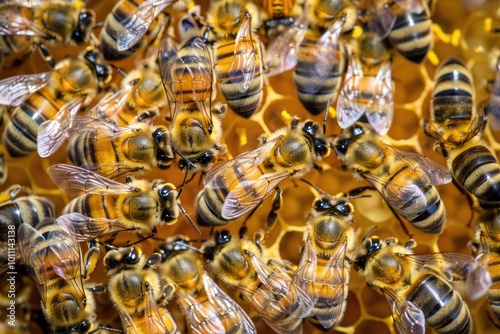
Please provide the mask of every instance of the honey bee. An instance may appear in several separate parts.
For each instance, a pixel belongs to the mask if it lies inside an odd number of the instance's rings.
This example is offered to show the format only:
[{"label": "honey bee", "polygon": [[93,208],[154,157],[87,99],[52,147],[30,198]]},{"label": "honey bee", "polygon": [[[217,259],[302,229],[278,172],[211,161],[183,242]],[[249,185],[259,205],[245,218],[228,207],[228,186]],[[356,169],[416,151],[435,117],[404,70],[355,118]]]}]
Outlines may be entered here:
[{"label": "honey bee", "polygon": [[102,29],[99,36],[101,50],[106,60],[118,60],[129,57],[139,49],[148,44],[154,43],[157,38],[161,37],[169,22],[170,17],[162,12],[174,0],[141,0],[137,1],[125,0],[121,0],[116,3],[111,12],[107,15]]},{"label": "honey bee", "polygon": [[[181,47],[178,52],[174,49],[169,50],[168,40],[163,40],[159,47],[160,70],[170,109],[170,129],[172,136],[172,148],[180,156],[179,165],[181,169],[195,172],[199,171],[207,172],[217,160],[218,155],[225,152],[226,146],[221,143],[222,135],[222,120],[226,112],[226,105],[218,105],[212,110],[211,103],[214,97],[213,88],[214,77],[211,53],[204,40],[198,37],[191,37]],[[162,57],[164,53],[168,53],[168,57]]]},{"label": "honey bee", "polygon": [[231,236],[227,230],[217,232],[201,247],[207,262],[208,268],[220,281],[229,286],[236,287],[251,304],[262,319],[277,333],[302,333],[303,318],[310,317],[314,304],[308,295],[300,288],[283,272],[277,269],[272,269],[265,263],[266,259],[260,259],[263,253],[261,246],[243,235],[238,239]]},{"label": "honey bee", "polygon": [[111,178],[130,172],[147,171],[157,168],[164,169],[169,167],[174,158],[169,130],[165,126],[159,125],[155,126],[140,122],[134,124],[127,127],[119,127],[113,123],[82,116],[64,117],[61,123],[61,127],[53,126],[44,127],[45,123],[42,124],[38,137],[38,152],[41,157],[46,157],[50,155],[61,145],[64,138],[70,137],[67,149],[68,156],[72,163],[83,168],[90,169],[103,176]]},{"label": "honey bee", "polygon": [[391,308],[395,325],[400,333],[424,333],[426,325],[440,333],[472,333],[473,324],[469,309],[453,286],[454,280],[467,279],[471,265],[476,265],[473,257],[457,253],[439,253],[419,255],[413,253],[412,248],[416,247],[416,242],[412,239],[403,246],[399,244],[397,239],[392,237],[382,240],[378,237],[374,236],[363,240],[361,248],[354,257],[354,264],[360,271],[369,285],[373,287],[385,296]]},{"label": "honey bee", "polygon": [[376,32],[381,38],[386,38],[393,44],[397,51],[407,59],[418,64],[422,63],[433,44],[432,23],[428,0],[397,0],[393,1],[385,0],[371,0],[368,10],[368,24],[372,31]]},{"label": "honey bee", "polygon": [[309,172],[313,167],[317,168],[316,162],[330,154],[330,146],[322,130],[317,123],[310,120],[299,122],[299,117],[294,117],[289,126],[280,129],[264,140],[264,144],[256,149],[239,155],[212,168],[206,175],[204,182],[204,188],[198,195],[196,202],[196,212],[198,223],[204,226],[217,226],[226,224],[257,208],[268,195],[283,181],[290,177],[299,178]]},{"label": "honey bee", "polygon": [[124,332],[141,334],[154,333],[179,333],[177,326],[166,308],[159,306],[157,301],[162,299],[167,291],[161,287],[160,279],[153,266],[159,262],[161,258],[160,253],[155,253],[148,258],[143,254],[141,249],[136,246],[128,246],[109,250],[103,260],[108,272],[108,290],[110,298],[120,315]]},{"label": "honey bee", "polygon": [[250,118],[260,106],[263,95],[263,45],[254,33],[259,23],[258,9],[253,3],[240,0],[222,0],[213,2],[209,8],[207,16],[208,23],[218,37],[218,41],[214,44],[215,56],[215,71],[221,92],[226,100],[228,106],[239,115],[245,118]]},{"label": "honey bee", "polygon": [[267,36],[273,36],[279,33],[281,29],[290,25],[294,22],[295,18],[299,13],[298,6],[299,8],[298,2],[301,1],[291,0],[280,0],[276,1],[268,0],[260,0],[258,2],[261,9],[262,17]]},{"label": "honey bee", "polygon": [[417,153],[400,150],[386,144],[381,137],[370,131],[366,124],[357,122],[353,126],[343,130],[341,134],[335,138],[333,144],[335,151],[348,168],[354,171],[356,175],[364,178],[373,185],[382,196],[393,211],[407,220],[415,227],[427,233],[439,234],[443,231],[446,214],[445,209],[435,185],[445,184],[451,182],[451,177],[446,168],[434,161]]},{"label": "honey bee", "polygon": [[392,83],[391,58],[384,44],[375,33],[368,31],[363,31],[360,37],[354,42],[355,44],[349,58],[349,62],[343,85],[340,91],[337,102],[337,120],[341,128],[347,128],[363,117],[365,117],[374,130],[381,135],[385,135],[391,127],[394,112],[393,103],[394,87]]},{"label": "honey bee", "polygon": [[500,131],[500,47],[496,47],[490,52],[489,59],[490,67],[494,74],[494,78],[490,85],[489,90],[489,98],[487,103],[485,107],[485,110],[488,115],[492,129],[496,131]]},{"label": "honey bee", "polygon": [[483,206],[497,205],[500,200],[500,166],[495,155],[485,142],[479,137],[485,123],[484,114],[476,110],[475,102],[475,93],[471,74],[460,60],[452,57],[442,63],[437,70],[435,76],[437,84],[434,89],[431,110],[431,122],[424,124],[424,132],[429,136],[438,141],[439,147],[447,161],[447,166],[453,177],[455,184],[467,193],[474,195]]},{"label": "honey bee", "polygon": [[356,234],[352,224],[354,220],[354,208],[349,201],[350,195],[340,194],[336,196],[321,192],[321,195],[314,200],[312,208],[307,216],[307,225],[303,237],[305,245],[301,259],[293,278],[293,282],[310,296],[314,304],[314,318],[325,328],[330,328],[338,324],[342,319],[346,308],[351,264],[346,255],[354,250],[356,246]]},{"label": "honey bee", "polygon": [[84,285],[84,272],[89,272],[93,269],[84,268],[82,263],[89,265],[95,262],[83,262],[82,254],[72,226],[68,224],[59,224],[57,220],[43,223],[35,228],[25,223],[21,224],[18,230],[18,245],[21,258],[36,286],[42,298],[42,310],[45,317],[52,327],[52,331],[68,333],[73,332],[87,333],[92,331],[95,318],[95,301],[92,292],[102,292],[102,285]]},{"label": "honey bee", "polygon": [[6,125],[3,135],[3,144],[12,157],[20,157],[28,155],[37,150],[37,137],[40,124],[47,120],[55,117],[59,110],[65,106],[70,109],[79,105],[87,106],[93,99],[103,85],[111,80],[111,67],[107,65],[99,52],[92,48],[88,48],[87,50],[75,57],[69,57],[57,63],[53,71],[11,77],[0,81],[0,105],[18,106],[13,110],[10,121]]},{"label": "honey bee", "polygon": [[[89,170],[70,165],[57,164],[49,167],[47,173],[58,187],[70,196],[77,196],[64,207],[63,214],[69,214],[66,218],[74,225],[79,237],[83,240],[95,239],[115,232],[135,230],[139,232],[148,232],[152,237],[156,232],[156,226],[163,224],[172,225],[178,220],[180,210],[186,214],[178,199],[178,193],[175,186],[162,180],[151,181],[134,179],[127,177],[127,183],[123,184],[101,176]],[[77,213],[75,216],[70,213]]]},{"label": "honey bee", "polygon": [[162,254],[162,263],[159,268],[160,274],[168,283],[176,286],[175,294],[186,318],[186,322],[193,333],[257,333],[254,324],[242,308],[225,293],[213,280],[204,269],[200,252],[189,247],[189,239],[182,235],[176,235],[167,239],[159,245],[157,251]]},{"label": "honey bee", "polygon": [[345,18],[345,22],[342,27],[342,32],[344,32],[352,30],[357,21],[357,9],[350,0],[307,0],[305,6],[306,15],[311,25],[317,28],[320,27],[322,31],[326,30],[330,27],[337,21],[343,17]]},{"label": "honey bee", "polygon": [[313,26],[309,26],[297,50],[296,57],[297,62],[293,74],[293,80],[295,84],[297,95],[302,104],[311,114],[317,115],[325,111],[325,106],[337,98],[341,82],[341,78],[345,65],[345,57],[339,42],[339,38],[346,20],[346,16],[344,14],[340,19],[336,20],[326,31]]},{"label": "honey bee", "polygon": [[[13,4],[9,7],[0,8],[0,43],[2,51],[7,58],[14,57],[23,60],[38,46],[45,60],[54,65],[50,53],[45,45],[56,46],[64,46],[81,45],[88,42],[96,22],[96,14],[90,9],[86,8],[86,0],[59,1],[42,0],[34,2],[24,1]],[[22,7],[27,7],[31,9],[30,18],[26,17],[27,13],[23,13]]]}]

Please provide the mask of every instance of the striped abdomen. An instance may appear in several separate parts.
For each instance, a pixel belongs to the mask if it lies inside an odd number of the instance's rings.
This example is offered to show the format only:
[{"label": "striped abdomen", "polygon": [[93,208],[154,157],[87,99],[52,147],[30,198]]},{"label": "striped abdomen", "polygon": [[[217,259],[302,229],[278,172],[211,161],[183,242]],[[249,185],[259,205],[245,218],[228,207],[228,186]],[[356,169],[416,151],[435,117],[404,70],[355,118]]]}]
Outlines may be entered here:
[{"label": "striped abdomen", "polygon": [[495,156],[486,146],[482,145],[479,138],[475,137],[469,141],[470,145],[456,149],[456,151],[451,151],[448,161],[448,167],[457,183],[461,185],[465,190],[476,197],[479,201],[496,202],[500,202],[500,167]]},{"label": "striped abdomen", "polygon": [[421,63],[425,58],[433,43],[432,26],[432,22],[425,10],[419,14],[415,13],[407,13],[400,15],[398,15],[395,23],[388,37],[390,41],[394,44],[397,50],[407,59],[415,63]]},{"label": "striped abdomen", "polygon": [[464,123],[468,124],[473,117],[474,105],[474,91],[472,75],[463,63],[456,58],[452,57],[443,63],[438,69],[435,75],[435,85],[433,91],[433,96],[431,114],[433,122],[438,126],[454,127]]},{"label": "striped abdomen", "polygon": [[498,254],[490,255],[488,263],[489,267],[488,268],[490,275],[492,279],[492,285],[487,293],[487,298],[489,302],[490,306],[490,315],[494,323],[498,326],[500,326],[500,257]]},{"label": "striped abdomen", "polygon": [[59,110],[64,105],[64,101],[52,98],[53,93],[49,89],[43,88],[33,93],[19,106],[14,109],[10,120],[6,125],[3,135],[3,144],[12,157],[21,157],[29,155],[37,150],[37,137],[40,124],[47,120],[52,119]]},{"label": "striped abdomen", "polygon": [[418,278],[407,292],[406,298],[422,311],[427,325],[439,333],[461,334],[472,333],[472,320],[468,307],[461,298],[458,292],[454,291],[451,285],[441,277],[429,274],[424,274]]},{"label": "striped abdomen", "polygon": [[[317,44],[320,35],[309,30],[298,49],[297,56],[297,63],[293,75],[293,79],[295,84],[298,97],[301,102],[308,111],[314,115],[324,112],[329,103],[333,102],[337,97],[340,86],[342,73],[344,66],[344,57],[337,43],[332,44],[327,47],[320,49]],[[324,64],[320,64],[319,54],[323,60],[330,59]]]},{"label": "striped abdomen", "polygon": [[[236,70],[230,71],[231,65],[235,56],[235,41],[231,39],[219,42],[215,48],[215,69],[220,89],[226,100],[228,106],[234,111],[241,116],[247,118],[251,117],[256,111],[260,105],[263,96],[262,87],[263,89],[262,64],[262,43],[258,40],[252,37],[252,43],[246,44],[244,50],[240,49],[238,55],[241,57],[247,57],[255,59],[254,67],[252,68],[242,66]],[[255,71],[253,79],[248,85],[247,89],[242,89],[244,77],[244,73],[254,70]]]},{"label": "striped abdomen", "polygon": [[117,219],[117,213],[115,208],[116,202],[115,196],[110,195],[88,194],[84,194],[75,198],[66,205],[63,210],[63,214],[75,212],[80,213],[86,216],[95,218]]}]

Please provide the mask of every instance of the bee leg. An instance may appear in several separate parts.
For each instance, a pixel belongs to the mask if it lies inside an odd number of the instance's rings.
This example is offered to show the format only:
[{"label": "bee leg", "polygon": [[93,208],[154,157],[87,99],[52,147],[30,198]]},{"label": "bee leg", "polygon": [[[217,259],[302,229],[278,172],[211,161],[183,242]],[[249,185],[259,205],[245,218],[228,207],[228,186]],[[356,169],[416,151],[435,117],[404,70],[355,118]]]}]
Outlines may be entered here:
[{"label": "bee leg", "polygon": [[410,238],[408,239],[413,239],[413,235],[411,234],[410,233],[408,229],[401,218],[397,213],[392,207],[388,205],[389,208],[393,213],[399,222],[402,228],[404,233]]},{"label": "bee leg", "polygon": [[100,251],[98,247],[97,246],[97,241],[95,240],[90,240],[88,243],[88,250],[85,254],[84,259],[84,266],[82,276],[83,279],[87,279],[91,273],[92,273],[100,259]]},{"label": "bee leg", "polygon": [[38,44],[38,46],[42,59],[49,64],[50,67],[53,68],[55,67],[55,62],[50,51],[48,49],[44,44]]},{"label": "bee leg", "polygon": [[274,226],[276,222],[278,213],[281,209],[283,200],[282,199],[282,192],[280,188],[276,188],[276,192],[274,197],[273,200],[271,210],[268,215],[266,222],[266,230],[271,230]]}]

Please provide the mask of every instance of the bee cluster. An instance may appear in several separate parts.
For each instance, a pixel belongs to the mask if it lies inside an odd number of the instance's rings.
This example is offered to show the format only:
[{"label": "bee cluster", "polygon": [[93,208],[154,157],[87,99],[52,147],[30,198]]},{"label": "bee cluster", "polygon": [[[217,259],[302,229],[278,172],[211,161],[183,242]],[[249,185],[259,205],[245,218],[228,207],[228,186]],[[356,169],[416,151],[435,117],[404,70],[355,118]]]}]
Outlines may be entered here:
[{"label": "bee cluster", "polygon": [[166,333],[248,333],[263,332],[402,333],[431,331],[441,333],[495,333],[500,329],[499,267],[500,245],[500,166],[498,162],[500,118],[500,5],[494,0],[463,1],[445,0],[303,0],[265,1],[224,0],[202,1],[178,0],[102,1],[0,0],[0,48],[3,60],[0,87],[2,141],[0,147],[0,205],[2,277],[0,331],[6,333],[87,332]]}]

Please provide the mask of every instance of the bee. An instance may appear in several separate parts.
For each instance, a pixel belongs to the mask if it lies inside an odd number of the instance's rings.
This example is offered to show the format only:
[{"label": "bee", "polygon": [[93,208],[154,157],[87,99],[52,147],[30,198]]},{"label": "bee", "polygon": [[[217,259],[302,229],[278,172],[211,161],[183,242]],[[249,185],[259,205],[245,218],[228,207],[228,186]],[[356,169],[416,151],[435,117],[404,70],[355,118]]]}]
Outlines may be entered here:
[{"label": "bee", "polygon": [[354,43],[348,62],[347,71],[337,102],[337,120],[341,128],[346,128],[365,117],[374,130],[381,135],[385,135],[391,127],[394,111],[393,102],[394,88],[392,81],[391,58],[384,44],[375,33],[365,30]]},{"label": "bee", "polygon": [[348,200],[353,196],[341,194],[334,196],[321,191],[320,196],[315,199],[311,209],[307,216],[307,223],[303,238],[305,245],[301,259],[293,278],[293,282],[310,296],[314,304],[314,318],[325,328],[330,328],[338,324],[342,319],[346,308],[351,264],[346,255],[356,249],[356,234],[353,226],[354,216],[354,207]]},{"label": "bee", "polygon": [[75,232],[70,224],[61,224],[56,220],[43,223],[35,228],[25,223],[21,224],[18,230],[18,245],[21,258],[36,286],[41,296],[43,314],[52,327],[52,331],[68,333],[73,332],[87,333],[92,331],[96,305],[92,292],[102,292],[102,285],[84,285],[84,272],[91,272],[94,268],[83,267],[83,263],[90,265],[95,262],[83,261],[81,249],[75,236]]},{"label": "bee", "polygon": [[[45,60],[53,64],[50,53],[45,45],[56,46],[67,46],[80,45],[89,42],[92,31],[95,26],[96,16],[93,10],[86,8],[86,0],[74,0],[65,2],[44,0],[33,2],[25,1],[16,3],[9,7],[0,8],[0,44],[6,58],[13,58],[24,59],[38,46]],[[31,12],[26,18],[28,13],[22,12],[27,6]]]},{"label": "bee", "polygon": [[257,208],[262,202],[281,182],[291,177],[300,178],[313,168],[319,168],[315,163],[330,154],[330,146],[322,130],[317,123],[310,120],[299,122],[299,117],[294,117],[289,126],[280,129],[267,138],[263,138],[264,144],[257,149],[241,154],[234,158],[217,165],[206,174],[204,181],[204,188],[198,195],[196,201],[196,212],[198,224],[205,226],[217,226],[226,224]]},{"label": "bee", "polygon": [[487,112],[491,128],[496,131],[500,131],[500,47],[496,47],[490,52],[489,61],[491,70],[494,72],[494,78],[489,87],[489,98],[487,103],[485,107],[485,115]]},{"label": "bee", "polygon": [[335,151],[348,168],[355,172],[355,174],[364,178],[373,185],[382,196],[393,211],[407,220],[415,227],[427,233],[439,234],[443,231],[446,214],[445,209],[435,185],[445,184],[451,182],[451,177],[446,168],[426,157],[415,153],[401,150],[386,144],[381,137],[372,132],[364,123],[357,122],[352,126],[343,130],[340,135],[334,139],[333,144]]},{"label": "bee", "polygon": [[341,78],[345,65],[345,57],[340,45],[339,38],[346,20],[346,16],[344,15],[337,20],[325,31],[317,27],[309,26],[305,34],[296,51],[296,65],[293,74],[293,80],[296,87],[297,95],[303,106],[313,115],[317,115],[325,111],[325,106],[337,98],[341,82]]},{"label": "bee", "polygon": [[[472,333],[473,324],[469,309],[453,286],[454,282],[463,279],[469,279],[470,269],[477,264],[474,258],[465,254],[444,252],[440,253],[417,255],[411,250],[416,246],[416,242],[412,239],[403,246],[399,244],[397,239],[392,237],[382,240],[378,237],[374,236],[363,240],[361,247],[353,258],[355,267],[359,270],[369,284],[386,297],[391,309],[396,328],[401,333],[417,332],[424,333],[426,325],[440,333]],[[472,287],[476,282],[469,282]],[[482,274],[487,275],[487,271]]]},{"label": "bee", "polygon": [[263,251],[260,245],[247,237],[233,238],[226,229],[216,233],[201,247],[207,262],[207,267],[220,281],[229,286],[236,287],[251,304],[262,319],[275,331],[279,333],[302,333],[303,318],[310,317],[313,306],[313,303],[309,296],[293,282],[286,273],[278,269],[271,269],[263,257],[261,261]]},{"label": "bee", "polygon": [[295,16],[297,16],[298,12],[298,1],[294,0],[261,0],[258,2],[261,9],[262,17],[267,36],[273,36],[277,34],[284,27],[290,26],[295,20]]},{"label": "bee", "polygon": [[77,196],[64,207],[63,214],[68,214],[65,219],[72,222],[81,240],[87,240],[94,239],[117,232],[135,230],[139,232],[146,232],[153,236],[156,232],[156,226],[164,224],[171,225],[177,221],[180,211],[185,212],[178,199],[178,193],[174,185],[162,180],[151,181],[134,179],[127,177],[127,183],[123,184],[101,176],[91,171],[76,166],[61,164],[49,166],[47,173],[57,186],[69,196]]},{"label": "bee", "polygon": [[148,44],[154,43],[157,38],[160,38],[169,23],[169,16],[162,12],[174,0],[141,0],[137,1],[125,0],[120,0],[115,5],[111,11],[106,17],[104,24],[99,36],[100,42],[100,48],[106,60],[118,60],[129,57],[142,47]]},{"label": "bee", "polygon": [[474,230],[474,239],[468,245],[473,256],[482,256],[481,263],[486,266],[490,274],[491,279],[494,283],[487,292],[487,297],[489,304],[489,309],[488,316],[497,327],[500,327],[500,304],[498,278],[500,274],[500,210],[498,207],[484,208],[477,206],[479,212]]},{"label": "bee", "polygon": [[157,252],[162,253],[162,263],[159,267],[160,275],[167,283],[175,285],[177,288],[175,292],[178,302],[182,308],[188,325],[193,333],[256,333],[255,326],[244,310],[217,285],[204,269],[203,262],[200,252],[189,247],[189,239],[182,235],[176,235],[167,239],[159,245]]},{"label": "bee", "polygon": [[327,30],[330,27],[337,21],[343,17],[345,17],[345,22],[342,27],[342,32],[346,32],[352,30],[357,20],[357,9],[350,0],[308,0],[305,5],[305,9],[306,15],[310,24],[323,31]]},{"label": "bee", "polygon": [[385,0],[372,0],[367,11],[368,13],[366,19],[371,30],[375,32],[382,38],[387,38],[401,55],[413,62],[419,64],[424,60],[433,44],[432,23],[430,9],[428,4],[428,0],[397,0],[393,1]]},{"label": "bee", "polygon": [[168,128],[161,125],[151,125],[141,122],[125,127],[118,126],[114,123],[84,116],[62,117],[61,127],[42,124],[38,137],[38,152],[41,157],[46,157],[52,154],[62,143],[65,137],[70,137],[67,149],[68,156],[72,163],[83,168],[90,169],[103,176],[111,178],[130,172],[147,171],[157,168],[164,169],[169,167],[174,158],[171,146],[171,136]]},{"label": "bee", "polygon": [[[178,51],[169,47],[168,40],[163,40],[159,47],[160,71],[170,108],[170,129],[172,136],[172,148],[180,156],[179,165],[181,169],[195,172],[199,171],[207,172],[217,160],[218,155],[225,152],[226,146],[221,143],[222,135],[222,120],[226,112],[226,105],[218,105],[212,110],[211,103],[214,97],[213,88],[214,77],[211,52],[203,39],[196,37],[192,37],[185,42]],[[167,53],[168,57],[162,57]]]},{"label": "bee", "polygon": [[452,175],[456,185],[467,193],[475,196],[478,201],[484,206],[498,205],[500,198],[500,166],[494,153],[480,137],[485,121],[483,113],[476,110],[475,102],[475,93],[471,74],[460,60],[452,57],[442,63],[436,72],[435,77],[437,84],[434,89],[431,107],[431,122],[424,124],[424,133],[438,141],[438,147],[447,160],[447,166]]},{"label": "bee", "polygon": [[252,3],[239,0],[220,0],[212,3],[208,10],[207,21],[219,39],[214,46],[215,64],[215,71],[221,92],[226,100],[228,106],[239,115],[245,118],[250,118],[260,106],[263,95],[263,45],[254,33],[259,24],[258,8]]},{"label": "bee", "polygon": [[100,89],[105,84],[111,80],[111,68],[104,60],[99,52],[92,48],[88,48],[87,50],[75,57],[69,57],[57,63],[53,71],[11,77],[0,81],[0,104],[4,105],[17,106],[13,111],[10,120],[6,125],[3,135],[3,144],[12,157],[20,157],[28,155],[37,150],[37,137],[40,124],[49,119],[54,118],[58,111],[66,106],[71,109],[73,105],[88,106]]},{"label": "bee", "polygon": [[161,287],[160,279],[153,266],[161,260],[160,254],[156,253],[147,258],[137,246],[128,246],[109,250],[103,260],[109,277],[108,286],[109,296],[119,313],[122,323],[124,333],[135,333],[139,334],[156,333],[179,333],[177,326],[167,309],[158,305],[157,301],[161,299],[167,291]]}]

